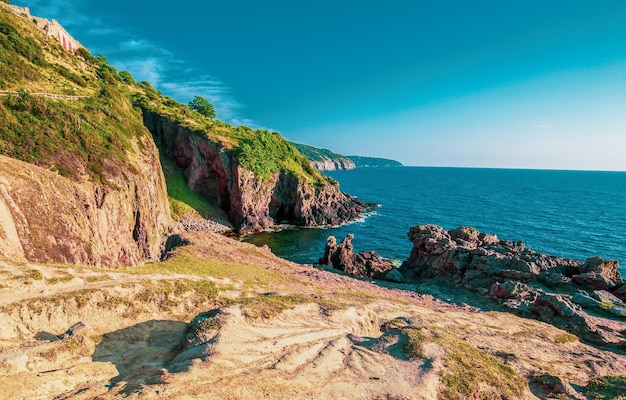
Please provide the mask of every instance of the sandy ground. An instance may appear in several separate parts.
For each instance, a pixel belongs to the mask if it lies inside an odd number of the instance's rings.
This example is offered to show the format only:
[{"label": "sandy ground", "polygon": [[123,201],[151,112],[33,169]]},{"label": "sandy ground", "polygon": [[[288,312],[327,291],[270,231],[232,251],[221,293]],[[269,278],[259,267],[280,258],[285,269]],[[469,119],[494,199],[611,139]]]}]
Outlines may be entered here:
[{"label": "sandy ground", "polygon": [[[374,284],[311,266],[297,265],[275,257],[267,250],[208,232],[187,234],[192,243],[174,257],[192,254],[200,260],[212,260],[274,271],[277,279],[258,278],[252,269],[249,277],[236,276],[157,273],[136,274],[121,270],[0,262],[0,399],[138,398],[207,399],[220,398],[245,399],[435,399],[441,391],[441,377],[446,349],[432,343],[425,346],[423,357],[412,360],[382,345],[385,337],[380,325],[398,317],[410,319],[418,326],[442,328],[493,356],[525,377],[548,373],[562,378],[580,390],[593,375],[626,375],[626,357],[571,340],[563,342],[564,332],[546,324],[492,311],[489,303],[460,292],[422,285],[419,290],[436,295],[415,293],[415,285]],[[222,321],[213,338],[189,350],[182,346],[188,324],[195,315],[213,309],[221,309]],[[245,300],[269,294],[276,296],[303,296],[307,300],[265,317],[247,316]],[[217,298],[197,298],[191,293],[161,292],[163,285],[179,280],[214,282],[221,290]],[[59,335],[79,320],[89,325],[74,336],[59,340]],[[532,384],[516,398],[546,397],[546,391]],[[329,309],[329,301],[341,304]]]}]

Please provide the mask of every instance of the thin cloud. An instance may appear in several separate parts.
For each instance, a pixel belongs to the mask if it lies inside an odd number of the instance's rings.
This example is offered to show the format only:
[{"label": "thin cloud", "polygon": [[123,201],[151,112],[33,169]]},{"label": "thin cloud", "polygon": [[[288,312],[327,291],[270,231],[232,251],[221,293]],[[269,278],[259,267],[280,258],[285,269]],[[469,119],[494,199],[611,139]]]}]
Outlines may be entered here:
[{"label": "thin cloud", "polygon": [[[120,70],[128,70],[138,80],[149,81],[153,87],[163,91],[167,95],[185,104],[196,95],[202,96],[214,104],[218,118],[234,125],[246,125],[252,128],[264,128],[242,114],[245,107],[233,96],[231,89],[217,78],[212,76],[205,71],[195,68],[176,56],[173,52],[158,45],[129,30],[119,27],[115,27],[99,18],[91,17],[80,12],[82,0],[56,0],[52,2],[45,0],[32,0],[29,4],[31,11],[47,18],[55,18],[63,25],[81,42],[81,35],[91,36],[95,43],[102,43],[99,47],[90,49],[94,54],[102,53],[110,60],[111,64]],[[101,41],[103,36],[107,38],[106,42]]]},{"label": "thin cloud", "polygon": [[55,17],[64,27],[69,28],[76,26],[83,26],[87,24],[93,23],[93,18],[91,18],[78,12],[75,7],[75,1],[69,0],[56,0],[53,2],[46,0],[32,0],[26,5],[32,10],[30,11],[36,10],[36,14],[42,14],[37,16],[51,19],[51,16],[62,16],[62,18],[58,17]]}]

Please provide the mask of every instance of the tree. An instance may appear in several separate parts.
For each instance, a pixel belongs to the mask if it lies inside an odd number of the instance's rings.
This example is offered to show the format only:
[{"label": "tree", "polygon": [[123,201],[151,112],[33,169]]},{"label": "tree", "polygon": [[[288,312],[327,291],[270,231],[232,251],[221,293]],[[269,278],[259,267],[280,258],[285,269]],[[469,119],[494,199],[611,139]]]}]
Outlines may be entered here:
[{"label": "tree", "polygon": [[204,98],[196,95],[188,104],[189,108],[209,118],[213,119],[216,115],[214,106],[210,102]]}]

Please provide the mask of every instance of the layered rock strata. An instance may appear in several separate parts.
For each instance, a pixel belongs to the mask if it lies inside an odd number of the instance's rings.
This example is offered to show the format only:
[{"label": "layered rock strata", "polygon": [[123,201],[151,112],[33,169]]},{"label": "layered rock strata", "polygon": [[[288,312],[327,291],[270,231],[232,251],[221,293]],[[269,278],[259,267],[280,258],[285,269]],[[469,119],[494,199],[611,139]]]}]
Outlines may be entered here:
[{"label": "layered rock strata", "polygon": [[141,152],[135,145],[134,156],[129,156],[129,164],[122,174],[107,177],[108,184],[86,181],[78,182],[61,176],[55,172],[5,156],[0,156],[0,257],[16,261],[49,262],[101,265],[134,265],[147,260],[159,260],[171,225],[170,214],[164,177],[159,164],[157,149],[151,141],[143,139]]},{"label": "layered rock strata", "polygon": [[201,133],[191,131],[174,122],[149,111],[144,111],[144,122],[153,135],[158,147],[183,170],[188,186],[193,190],[204,195],[228,213],[229,220],[239,232],[259,231],[280,224],[288,224],[304,226],[337,225],[357,218],[371,206],[340,191],[338,185],[327,184],[322,187],[316,187],[289,173],[276,173],[268,180],[261,179],[252,172],[240,166],[237,158],[220,144],[213,142]]},{"label": "layered rock strata", "polygon": [[626,338],[623,333],[626,326],[618,321],[626,317],[625,284],[618,270],[618,261],[591,258],[583,262],[542,254],[526,248],[524,243],[500,240],[494,235],[482,233],[470,227],[462,227],[449,231],[435,225],[419,225],[411,228],[408,237],[414,244],[409,258],[402,265],[400,270],[407,279],[414,280],[442,277],[454,285],[458,285],[499,300],[505,308],[523,316],[537,318],[569,331],[589,341],[605,344],[615,344],[626,347]]}]

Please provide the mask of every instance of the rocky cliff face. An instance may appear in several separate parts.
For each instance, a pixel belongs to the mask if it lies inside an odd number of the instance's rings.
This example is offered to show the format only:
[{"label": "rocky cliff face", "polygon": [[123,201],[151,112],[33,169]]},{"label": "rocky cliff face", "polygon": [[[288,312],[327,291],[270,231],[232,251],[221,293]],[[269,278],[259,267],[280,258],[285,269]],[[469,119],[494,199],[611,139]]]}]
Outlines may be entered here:
[{"label": "rocky cliff face", "polygon": [[144,111],[144,123],[153,134],[157,146],[176,162],[179,167],[184,170],[188,186],[193,190],[206,196],[228,213],[230,222],[242,232],[261,230],[282,223],[309,226],[339,224],[356,218],[366,210],[366,204],[340,191],[337,185],[328,185],[317,187],[297,179],[294,175],[287,173],[275,173],[270,180],[264,180],[257,177],[252,172],[241,167],[232,152],[206,138],[203,134],[193,132],[168,119],[149,111]]},{"label": "rocky cliff face", "polygon": [[170,223],[169,208],[164,178],[158,160],[158,153],[153,143],[143,138],[144,142],[141,151],[135,145],[135,156],[130,158],[130,164],[123,174],[109,178],[109,185],[104,185],[88,181],[76,182],[45,169],[0,155],[0,256],[15,261],[56,262],[86,264],[117,265],[132,265],[147,260],[159,260]]},{"label": "rocky cliff face", "polygon": [[337,158],[333,159],[329,158],[322,161],[311,161],[311,165],[315,168],[320,171],[351,170],[356,169],[355,163],[351,160],[347,158]]}]

